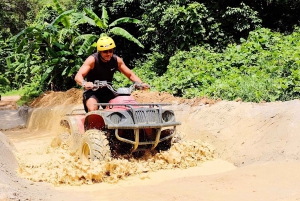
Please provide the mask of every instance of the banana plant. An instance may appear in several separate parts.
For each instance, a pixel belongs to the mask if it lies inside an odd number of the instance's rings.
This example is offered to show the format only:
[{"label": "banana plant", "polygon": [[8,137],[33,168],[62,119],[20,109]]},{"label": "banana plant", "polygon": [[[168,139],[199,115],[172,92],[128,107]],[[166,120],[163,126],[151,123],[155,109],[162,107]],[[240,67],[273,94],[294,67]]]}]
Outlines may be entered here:
[{"label": "banana plant", "polygon": [[[39,65],[34,65],[21,62],[16,59],[10,58],[11,62],[23,64],[18,66],[26,71],[29,77],[33,72],[41,74],[41,83],[47,82],[47,85],[51,84],[53,86],[59,85],[64,87],[68,79],[72,79],[71,77],[77,70],[80,66],[82,62],[81,58],[75,56],[79,47],[70,48],[70,44],[79,34],[77,27],[72,25],[79,20],[73,20],[74,16],[80,15],[80,13],[74,14],[73,10],[64,11],[64,12],[59,9],[57,11],[61,14],[49,24],[45,23],[43,24],[36,24],[26,28],[14,37],[13,38],[13,42],[16,47],[16,53],[23,53],[27,60],[33,62],[42,64],[44,68],[38,68]],[[61,79],[62,76],[66,76],[67,79]],[[20,68],[19,72],[23,72]]]},{"label": "banana plant", "polygon": [[[123,17],[116,20],[109,24],[108,21],[109,21],[109,17],[107,11],[105,7],[102,7],[102,13],[101,18],[91,10],[84,7],[84,11],[86,15],[82,20],[81,23],[84,21],[90,25],[98,27],[102,32],[100,36],[104,36],[105,35],[109,36],[116,35],[120,36],[135,43],[139,46],[143,48],[145,47],[140,43],[141,42],[137,39],[127,31],[121,27],[117,27],[117,25],[125,23],[132,23],[137,24],[141,23],[141,21],[137,19],[129,17]],[[99,38],[99,36],[94,34],[86,34],[78,37],[73,41],[75,42],[84,41],[82,45],[79,50],[78,55],[82,55],[83,53],[91,51],[91,47],[95,47],[96,45],[95,41]]]}]

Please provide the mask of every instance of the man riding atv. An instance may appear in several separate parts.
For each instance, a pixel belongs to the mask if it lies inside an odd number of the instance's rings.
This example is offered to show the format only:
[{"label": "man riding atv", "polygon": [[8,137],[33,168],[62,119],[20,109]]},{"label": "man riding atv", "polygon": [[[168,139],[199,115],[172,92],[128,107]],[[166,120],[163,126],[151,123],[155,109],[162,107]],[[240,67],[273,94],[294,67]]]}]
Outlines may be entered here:
[{"label": "man riding atv", "polygon": [[[75,76],[75,81],[84,88],[83,97],[83,101],[85,113],[77,113],[77,110],[73,110],[69,113],[61,120],[60,125],[64,128],[61,134],[63,142],[68,145],[71,151],[77,153],[83,161],[100,160],[110,160],[111,157],[117,157],[125,154],[142,153],[146,150],[155,150],[159,151],[168,150],[171,146],[173,142],[177,141],[176,126],[181,124],[175,120],[175,113],[169,108],[163,108],[171,104],[151,103],[138,103],[131,95],[132,89],[150,89],[149,85],[145,83],[127,67],[121,58],[113,54],[116,46],[111,37],[100,37],[97,43],[97,52],[87,58]],[[131,87],[114,90],[111,85],[114,73],[118,70],[123,73],[129,79],[135,83]]]},{"label": "man riding atv", "polygon": [[94,86],[94,80],[105,80],[111,84],[113,77],[114,73],[118,70],[123,73],[126,77],[132,81],[140,84],[142,89],[148,89],[151,87],[147,84],[142,82],[140,78],[132,71],[127,67],[122,59],[113,53],[116,47],[115,43],[112,38],[107,36],[103,36],[98,39],[97,44],[97,52],[91,55],[86,59],[81,67],[77,73],[75,77],[75,81],[85,89],[83,96],[83,100],[84,108],[86,112],[97,110],[99,106],[96,104],[100,102],[103,103],[107,103],[116,96],[106,87],[100,88],[96,91],[92,90]]}]

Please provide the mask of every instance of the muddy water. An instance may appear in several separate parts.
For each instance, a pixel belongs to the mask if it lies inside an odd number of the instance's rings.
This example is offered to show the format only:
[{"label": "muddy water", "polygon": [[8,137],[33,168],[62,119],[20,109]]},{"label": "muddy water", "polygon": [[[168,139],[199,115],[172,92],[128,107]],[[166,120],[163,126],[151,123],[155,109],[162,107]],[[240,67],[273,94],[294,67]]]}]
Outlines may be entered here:
[{"label": "muddy water", "polygon": [[56,137],[62,131],[59,125],[60,119],[69,111],[73,109],[79,109],[81,106],[67,106],[46,107],[34,109],[27,124],[28,131],[19,134],[12,138],[18,150],[17,157],[19,164],[18,174],[22,177],[34,181],[43,181],[51,183],[55,185],[78,185],[104,182],[115,183],[122,179],[135,175],[139,175],[146,178],[148,173],[164,169],[180,169],[197,166],[205,162],[214,158],[214,148],[210,145],[197,140],[189,141],[183,140],[171,147],[169,151],[158,153],[147,153],[141,158],[137,159],[133,157],[127,158],[112,159],[108,161],[94,161],[89,164],[83,164],[76,154],[70,152],[67,145],[56,146],[54,142]]}]

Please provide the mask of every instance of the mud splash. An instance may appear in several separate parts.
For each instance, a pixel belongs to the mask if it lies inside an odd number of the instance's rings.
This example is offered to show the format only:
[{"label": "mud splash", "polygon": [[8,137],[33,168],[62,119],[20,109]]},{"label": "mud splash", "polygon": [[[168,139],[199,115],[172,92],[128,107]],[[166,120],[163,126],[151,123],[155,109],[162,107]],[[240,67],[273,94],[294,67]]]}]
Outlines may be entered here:
[{"label": "mud splash", "polygon": [[197,166],[204,162],[214,158],[214,149],[211,145],[198,141],[183,141],[178,143],[177,143],[168,151],[161,152],[154,155],[150,153],[145,154],[142,158],[137,159],[133,158],[127,159],[113,159],[109,161],[100,161],[96,160],[89,164],[82,163],[77,156],[68,151],[67,147],[48,147],[45,152],[27,153],[17,154],[17,158],[19,163],[19,169],[18,171],[21,177],[37,182],[41,182],[42,181],[51,183],[56,186],[61,185],[77,185],[98,183],[102,182],[115,183],[130,176],[139,175],[141,179],[147,177],[147,173],[157,171],[163,169],[173,169],[178,168],[182,169]]}]

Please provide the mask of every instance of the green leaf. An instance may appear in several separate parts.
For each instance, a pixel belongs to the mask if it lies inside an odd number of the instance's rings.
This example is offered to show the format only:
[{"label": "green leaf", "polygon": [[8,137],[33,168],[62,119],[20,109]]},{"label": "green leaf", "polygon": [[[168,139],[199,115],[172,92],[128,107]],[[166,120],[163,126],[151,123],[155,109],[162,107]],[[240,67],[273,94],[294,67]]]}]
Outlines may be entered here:
[{"label": "green leaf", "polygon": [[121,28],[117,27],[115,27],[113,28],[109,31],[115,35],[118,35],[123,37],[135,43],[139,46],[143,48],[145,47],[133,36],[125,30]]},{"label": "green leaf", "polygon": [[81,47],[79,49],[77,55],[81,55],[85,53],[84,52],[88,51],[93,43],[95,42],[96,39],[97,41],[97,37],[94,35],[86,35],[90,37],[85,38],[85,40]]},{"label": "green leaf", "polygon": [[78,26],[76,25],[87,23],[93,26],[97,26],[96,25],[94,20],[86,16],[84,16],[78,20],[75,25]]},{"label": "green leaf", "polygon": [[139,24],[142,22],[139,20],[134,18],[126,17],[122,17],[124,18],[120,18],[116,20],[109,25],[109,27],[115,26],[123,23],[132,23]]},{"label": "green leaf", "polygon": [[89,17],[93,20],[94,20],[94,21],[96,25],[97,26],[101,29],[106,29],[107,27],[103,22],[92,10],[85,8],[84,9],[84,10]]},{"label": "green leaf", "polygon": [[73,55],[72,54],[72,52],[68,51],[60,51],[56,53],[58,54],[57,55],[62,57],[63,56]]},{"label": "green leaf", "polygon": [[102,14],[101,18],[103,21],[104,26],[107,27],[108,27],[108,22],[109,18],[106,10],[104,6],[102,8]]},{"label": "green leaf", "polygon": [[11,57],[6,57],[6,61],[8,68],[11,68]]},{"label": "green leaf", "polygon": [[57,57],[57,55],[55,51],[51,48],[46,48],[47,51],[51,57]]},{"label": "green leaf", "polygon": [[37,72],[40,70],[40,66],[35,66],[31,69],[31,73],[35,74]]},{"label": "green leaf", "polygon": [[70,20],[69,21],[68,16],[74,12],[74,10],[70,10],[66,11],[62,13],[55,19],[54,19],[50,25],[52,26],[57,25],[60,23],[62,23],[66,28],[70,28],[71,27]]},{"label": "green leaf", "polygon": [[50,76],[54,68],[54,66],[49,66],[46,70],[42,76],[41,81],[43,83],[44,83],[46,79]]},{"label": "green leaf", "polygon": [[68,69],[69,68],[65,68],[62,73],[61,75],[64,76],[66,73]]},{"label": "green leaf", "polygon": [[12,37],[11,41],[12,40],[15,44],[17,42],[15,41],[20,41],[21,39],[19,38],[23,37],[27,36],[26,35],[30,33],[34,33],[34,29],[35,30],[39,32],[41,32],[41,30],[35,27],[30,27],[26,28],[17,34],[16,36]]},{"label": "green leaf", "polygon": [[63,10],[60,5],[58,1],[59,0],[53,0],[55,6],[58,13],[59,14],[60,14],[64,11]]}]

